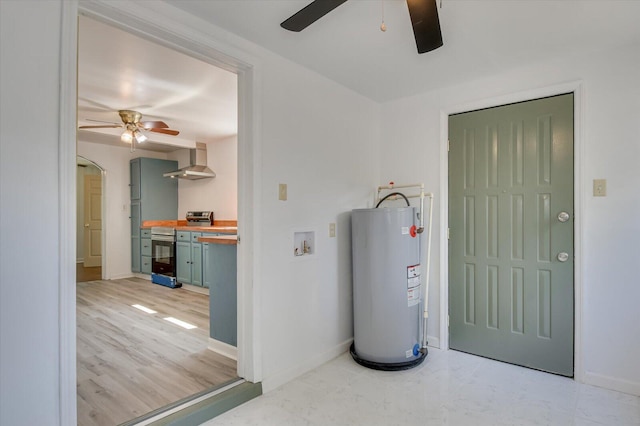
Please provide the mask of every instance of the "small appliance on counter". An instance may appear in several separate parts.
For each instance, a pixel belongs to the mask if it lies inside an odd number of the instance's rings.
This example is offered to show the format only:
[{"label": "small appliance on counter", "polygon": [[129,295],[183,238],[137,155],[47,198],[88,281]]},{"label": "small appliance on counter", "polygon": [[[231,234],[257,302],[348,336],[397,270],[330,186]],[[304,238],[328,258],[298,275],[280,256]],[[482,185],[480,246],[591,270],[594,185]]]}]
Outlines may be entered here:
[{"label": "small appliance on counter", "polygon": [[213,226],[214,220],[214,215],[212,211],[190,211],[186,213],[187,226]]}]

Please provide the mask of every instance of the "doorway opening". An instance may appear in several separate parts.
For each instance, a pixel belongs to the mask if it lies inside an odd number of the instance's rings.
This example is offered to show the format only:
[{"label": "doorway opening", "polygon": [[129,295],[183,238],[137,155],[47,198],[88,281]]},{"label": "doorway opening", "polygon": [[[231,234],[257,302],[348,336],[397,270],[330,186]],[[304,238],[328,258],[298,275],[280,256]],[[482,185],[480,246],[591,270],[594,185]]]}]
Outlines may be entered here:
[{"label": "doorway opening", "polygon": [[[153,383],[147,383],[146,391],[132,396],[127,382],[131,380],[134,375],[125,372],[123,376],[104,374],[107,363],[103,362],[107,355],[98,348],[93,354],[84,354],[89,356],[84,358],[82,365],[83,371],[78,370],[78,384],[82,380],[90,386],[94,386],[94,393],[102,393],[108,398],[94,401],[96,406],[102,405],[113,412],[119,409],[122,411],[122,406],[119,404],[112,404],[111,408],[108,407],[110,403],[110,397],[119,393],[125,395],[129,400],[136,399],[140,401],[148,399],[153,395],[165,394],[156,400],[161,400],[165,399],[163,403],[150,409],[145,410],[141,405],[131,407],[129,418],[119,418],[116,423],[122,422],[149,412],[156,414],[158,410],[162,410],[165,408],[155,408],[172,406],[189,398],[188,395],[199,396],[202,392],[206,392],[211,386],[204,385],[204,387],[198,388],[192,388],[190,384],[180,383],[180,377],[182,373],[191,376],[195,374],[189,373],[191,367],[195,367],[195,370],[211,372],[216,371],[218,375],[222,369],[229,370],[229,366],[225,364],[225,360],[211,360],[208,352],[200,353],[196,353],[189,362],[193,364],[190,368],[187,361],[183,362],[171,361],[174,365],[173,372],[167,370],[167,374],[155,372],[157,380]],[[114,279],[110,281],[101,281],[97,284],[101,286],[92,295],[101,294],[111,301],[115,299],[120,299],[120,306],[131,306],[129,299],[133,296],[140,300],[145,300],[150,304],[154,304],[154,307],[162,306],[167,300],[166,294],[170,294],[173,296],[177,294],[175,290],[152,284],[146,279],[139,276],[118,278],[119,273],[116,271]],[[107,323],[112,322],[106,329],[117,327],[123,331],[127,324],[133,324],[133,329],[138,325],[148,332],[153,329],[149,322],[138,323],[130,319],[118,319],[115,310],[108,306],[107,302],[101,303],[99,302],[93,306],[101,306],[93,310],[91,304],[95,303],[95,299],[90,300],[89,303],[85,303],[88,299],[85,286],[77,289],[78,300],[82,299],[84,303],[82,309],[87,308],[90,312],[86,315],[79,310],[77,321],[78,330],[78,353],[82,350],[87,351],[93,342],[87,343],[87,340],[81,340],[93,334],[99,334],[94,332],[83,333],[87,330],[87,323],[82,322],[89,317],[98,317],[99,322]],[[92,141],[91,144],[96,145],[91,147],[83,146],[83,152],[89,149],[94,149],[101,157],[106,156],[110,158],[107,162],[107,168],[111,176],[124,176],[126,181],[128,181],[128,171],[129,159],[142,154],[151,156],[155,158],[169,158],[174,156],[177,161],[185,152],[178,152],[174,154],[164,151],[154,151],[140,150],[138,146],[137,153],[131,153],[128,148],[124,149],[120,148],[115,150],[119,152],[114,156],[107,155],[108,152],[114,153],[113,148],[109,147],[107,143],[100,143],[100,141]],[[245,178],[241,177],[237,167],[241,162],[242,155],[239,151],[239,146],[242,136],[237,136],[234,138],[228,137],[209,143],[209,150],[213,147],[217,154],[225,150],[229,151],[228,144],[229,139],[235,139],[234,144],[234,156],[231,161],[236,168],[235,174],[233,178],[235,185],[227,185],[236,188],[235,194],[233,194],[233,210],[237,217],[236,219],[239,224],[243,224],[243,219],[251,219],[242,213],[242,207],[237,200],[244,195],[237,190],[238,185],[238,181],[243,182]],[[208,295],[197,292],[184,291],[183,293],[188,294],[189,299],[185,301],[178,301],[184,305],[184,311],[194,311],[195,315],[191,322],[197,325],[200,330],[208,329],[208,324],[198,322],[202,316],[206,316],[208,321]],[[120,355],[114,352],[110,356],[113,358],[121,357],[125,353],[128,355],[132,354],[140,360],[149,364],[154,363],[154,356],[149,354],[153,352],[151,348],[153,342],[148,342],[148,345],[143,345],[144,349],[136,353],[130,352],[126,345],[128,342],[122,340],[116,343],[122,344],[123,351],[120,351]],[[184,346],[189,346],[184,342],[187,342],[186,331],[181,338],[178,332],[173,333],[178,336],[178,344],[172,349],[166,345],[162,345],[156,348],[156,361],[160,358],[169,359],[171,354],[161,351],[175,351],[173,352],[185,351]],[[242,255],[242,250],[239,250],[238,269],[237,273],[239,281],[238,284],[239,306],[242,307],[244,299],[243,297],[243,277],[251,277],[251,271],[244,270],[240,274],[240,264],[245,265],[252,260],[248,257]],[[243,343],[247,338],[252,336],[246,334],[246,327],[250,326],[242,315],[247,316],[247,312],[239,308],[238,321],[238,351],[241,353],[243,349]],[[80,413],[83,408],[89,417],[96,418],[95,406],[90,405],[94,402],[89,401],[78,393],[77,403],[79,424],[91,424],[80,420]],[[243,360],[236,364],[234,359],[232,369],[233,373],[233,377],[237,377],[239,373],[251,380],[255,380],[250,367],[247,368],[242,365],[242,361],[251,363],[251,356],[244,356]],[[190,199],[197,199],[201,201],[210,197],[210,193],[198,195],[198,186],[203,186],[197,182],[188,182],[184,192],[189,194],[183,198]],[[121,202],[117,202],[113,206],[113,198],[108,197],[103,204],[104,209],[111,209],[110,211],[117,211],[119,215],[128,214],[126,205]],[[172,377],[173,374],[173,379],[167,384],[169,387],[161,390],[158,385],[162,378],[167,377]],[[225,171],[228,172],[228,168],[220,167],[218,171],[220,179],[216,182],[222,182]],[[198,209],[205,206],[198,205],[192,207],[187,205],[180,209],[184,211]],[[125,163],[125,170],[114,171],[112,166],[114,162],[118,163],[120,168]],[[183,388],[179,390],[187,392],[185,397],[180,397],[174,396],[180,392],[175,392],[179,386]],[[105,104],[97,105],[103,102],[94,101],[92,107],[97,108],[103,108]],[[173,303],[169,306],[165,306],[166,309],[175,309],[177,302],[172,299]],[[204,383],[208,381],[220,379],[201,378],[195,380]],[[140,315],[137,311],[130,310],[129,315]],[[163,338],[156,336],[151,340],[162,341]],[[102,383],[98,386],[95,384],[100,381],[97,376],[102,377]],[[145,314],[151,315],[150,321],[153,321],[153,313],[145,312]],[[153,302],[156,293],[163,293]],[[123,339],[128,339],[135,340],[136,337],[127,336]],[[235,96],[238,97],[238,88],[234,88]],[[86,396],[91,394],[91,390],[82,394]],[[229,380],[222,379],[219,384],[225,383]],[[108,388],[99,388],[103,385],[111,386]],[[204,309],[197,308],[196,306],[204,305]],[[110,188],[118,184],[111,182]],[[117,227],[111,226],[110,229],[114,231]],[[113,322],[121,321],[119,326]],[[177,214],[175,219],[179,219],[179,214]],[[155,309],[158,314],[161,309]],[[160,328],[166,329],[170,326],[166,326]],[[84,35],[80,32],[80,39]],[[211,67],[215,67],[215,65],[207,64]],[[110,420],[103,420],[108,424]],[[143,377],[138,380],[143,382]],[[175,386],[172,390],[169,386]],[[127,191],[129,187],[124,187]],[[137,291],[138,296],[134,296]],[[242,172],[247,173],[246,169]],[[123,337],[121,336],[111,336],[114,337]],[[162,321],[167,318],[161,318]],[[147,360],[143,361],[146,356]],[[186,394],[182,391],[183,396]],[[118,198],[119,201],[122,197]]]},{"label": "doorway opening", "polygon": [[102,279],[105,253],[103,247],[104,238],[103,209],[104,202],[103,191],[103,169],[97,164],[81,156],[77,156],[77,206],[76,251],[77,255],[76,266],[76,282],[84,282]]}]

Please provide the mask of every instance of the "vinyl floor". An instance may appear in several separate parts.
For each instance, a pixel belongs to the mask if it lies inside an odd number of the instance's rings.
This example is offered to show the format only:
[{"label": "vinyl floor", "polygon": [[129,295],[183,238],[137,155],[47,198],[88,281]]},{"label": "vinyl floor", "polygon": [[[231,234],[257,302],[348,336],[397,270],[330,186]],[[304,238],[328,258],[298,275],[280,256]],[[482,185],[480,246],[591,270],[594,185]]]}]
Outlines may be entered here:
[{"label": "vinyl floor", "polygon": [[[78,424],[82,426],[110,426],[122,423],[179,400],[237,378],[236,362],[207,349],[209,330],[209,299],[207,295],[180,289],[172,289],[137,278],[82,282],[77,284],[77,374]],[[197,327],[192,329],[186,329],[165,319],[175,318]],[[132,306],[137,304],[150,309],[156,313],[147,313]]]},{"label": "vinyl floor", "polygon": [[399,372],[390,372],[371,370],[356,364],[347,353],[317,368],[278,388],[204,423],[208,426],[258,425],[263,426],[318,426],[322,425],[413,426],[443,425],[464,426],[526,426],[531,425],[578,426],[640,426],[640,397],[578,383],[572,379],[512,365],[459,352],[431,349],[423,364],[413,369]]}]

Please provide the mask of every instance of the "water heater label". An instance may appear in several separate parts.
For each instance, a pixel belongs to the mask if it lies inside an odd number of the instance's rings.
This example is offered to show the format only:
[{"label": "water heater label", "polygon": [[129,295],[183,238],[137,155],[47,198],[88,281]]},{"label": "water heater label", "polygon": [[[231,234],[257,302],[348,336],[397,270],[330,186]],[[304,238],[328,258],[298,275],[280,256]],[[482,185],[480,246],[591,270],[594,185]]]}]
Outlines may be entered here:
[{"label": "water heater label", "polygon": [[409,233],[409,227],[401,227],[401,234],[404,235],[408,235]]},{"label": "water heater label", "polygon": [[414,265],[410,266],[407,267],[407,278],[417,277],[421,275],[421,266],[419,263],[418,265]]},{"label": "water heater label", "polygon": [[412,277],[408,279],[408,288],[412,288],[416,287],[420,285],[420,277]]},{"label": "water heater label", "polygon": [[410,307],[416,305],[420,303],[420,287],[414,287],[416,288],[412,288],[408,289],[408,307]]},{"label": "water heater label", "polygon": [[407,267],[407,286],[408,306],[410,307],[415,305],[419,303],[421,296],[421,287],[420,289],[421,282],[420,277],[421,269],[420,264],[416,265],[412,265]]}]

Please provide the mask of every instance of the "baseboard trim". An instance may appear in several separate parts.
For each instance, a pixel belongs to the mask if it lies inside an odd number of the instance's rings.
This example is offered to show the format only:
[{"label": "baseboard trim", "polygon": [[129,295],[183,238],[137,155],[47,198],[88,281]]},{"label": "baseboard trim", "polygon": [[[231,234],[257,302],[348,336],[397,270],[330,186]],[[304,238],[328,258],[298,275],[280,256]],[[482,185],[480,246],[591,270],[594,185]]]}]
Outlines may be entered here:
[{"label": "baseboard trim", "polygon": [[613,377],[590,372],[585,372],[583,379],[583,383],[607,389],[638,396],[640,396],[640,383]]},{"label": "baseboard trim", "polygon": [[440,349],[441,347],[439,338],[434,336],[429,336],[428,334],[427,338],[427,342],[428,346],[433,347]]},{"label": "baseboard trim", "polygon": [[217,340],[210,337],[208,341],[208,349],[219,354],[229,358],[237,361],[237,354],[238,352],[237,347],[228,344]]},{"label": "baseboard trim", "polygon": [[275,389],[297,377],[321,365],[346,352],[347,352],[354,338],[351,338],[330,349],[289,369],[282,371],[263,380],[262,385],[263,392],[266,393]]}]

